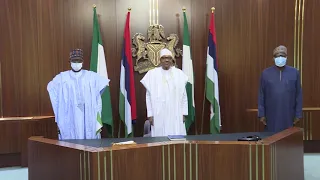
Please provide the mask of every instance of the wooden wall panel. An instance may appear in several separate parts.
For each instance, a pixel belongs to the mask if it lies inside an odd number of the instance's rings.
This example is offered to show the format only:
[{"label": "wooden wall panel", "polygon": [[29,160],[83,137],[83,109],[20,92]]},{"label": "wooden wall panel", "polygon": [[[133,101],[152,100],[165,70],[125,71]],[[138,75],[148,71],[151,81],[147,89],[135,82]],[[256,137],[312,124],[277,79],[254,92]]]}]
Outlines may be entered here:
[{"label": "wooden wall panel", "polygon": [[[122,50],[124,25],[128,6],[132,8],[131,19],[131,37],[136,33],[146,34],[149,23],[149,12],[148,1],[142,0],[131,1],[127,0],[49,0],[45,1],[37,0],[0,0],[0,57],[1,63],[3,116],[26,116],[49,115],[53,114],[46,87],[48,82],[58,73],[69,69],[68,56],[70,50],[74,48],[80,48],[84,50],[85,62],[84,67],[88,69],[91,50],[92,26],[92,4],[96,4],[100,22],[110,81],[111,100],[113,107],[114,124],[115,136],[123,133],[123,126],[119,121],[118,105],[121,51]],[[206,100],[203,116],[204,83],[209,19],[211,6],[215,7],[220,90],[221,115],[223,132],[256,131],[260,128],[256,121],[255,115],[248,115],[247,109],[257,107],[257,97],[259,78],[263,69],[273,64],[272,59],[272,52],[275,47],[281,44],[288,46],[288,64],[293,65],[294,54],[295,0],[267,0],[263,1],[251,0],[201,0],[197,1],[185,0],[159,0],[159,23],[163,25],[167,36],[171,33],[179,34],[180,40],[178,47],[182,47],[183,24],[182,7],[186,6],[191,40],[192,57],[194,64],[195,83],[196,123],[191,128],[191,133],[209,133],[209,105]],[[319,28],[316,21],[319,14],[316,10],[320,5],[317,0],[307,0],[305,5],[303,52],[303,82],[305,106],[319,106],[319,97],[313,98],[319,88],[314,82],[319,75],[316,71],[318,56],[316,49],[319,45],[317,40]],[[138,118],[135,127],[135,136],[141,136],[143,131],[143,124],[146,118],[145,101],[145,91],[139,80],[144,76],[135,72],[135,81],[137,101]],[[181,57],[177,64],[181,69]]]},{"label": "wooden wall panel", "polygon": [[302,41],[303,46],[302,53],[302,68],[303,76],[302,74],[303,94],[304,107],[314,107],[319,109],[316,111],[308,111],[304,113],[304,118],[301,124],[305,129],[305,140],[320,140],[320,132],[319,130],[320,124],[318,120],[320,117],[320,98],[319,94],[320,90],[320,84],[318,83],[320,75],[319,66],[320,68],[320,54],[318,53],[320,45],[320,38],[319,34],[320,26],[317,22],[320,17],[320,13],[318,9],[320,6],[320,1],[314,0],[305,0],[305,12],[303,22],[304,25]]},{"label": "wooden wall panel", "polygon": [[215,5],[216,9],[217,43],[218,45],[219,81],[220,88],[221,114],[224,132],[251,131],[255,130],[253,123],[258,118],[250,119],[246,119],[246,108],[257,108],[257,102],[259,79],[262,70],[273,64],[273,57],[272,52],[275,47],[281,44],[288,46],[289,64],[293,64],[294,9],[295,5],[294,1],[281,1],[277,0],[261,1],[245,1],[229,0],[227,1],[216,1]]},{"label": "wooden wall panel", "polygon": [[[16,133],[21,131],[20,122],[18,121],[9,121],[3,122],[5,121],[0,121],[0,133],[1,131],[0,141],[1,145],[0,154],[6,154],[15,153],[19,153],[21,148],[21,138],[18,134],[18,137]],[[15,137],[14,140],[9,140],[7,139],[11,137]]]},{"label": "wooden wall panel", "polygon": [[28,167],[28,156],[27,158],[28,150],[27,143],[29,138],[32,136],[42,136],[48,138],[54,139],[58,139],[57,127],[53,116],[45,117],[27,117],[21,118],[17,117],[9,118],[0,118],[0,167],[8,167],[17,166]]},{"label": "wooden wall panel", "polygon": [[303,96],[304,102],[304,106],[311,107],[320,107],[320,98],[319,94],[320,90],[320,85],[318,82],[320,75],[319,66],[320,68],[320,55],[318,51],[320,46],[320,35],[319,37],[320,24],[316,22],[320,17],[320,12],[317,10],[320,6],[320,1],[314,0],[306,0],[305,3],[304,29],[303,44],[303,56],[302,61],[303,67],[302,65],[303,77],[303,89],[304,91]]}]

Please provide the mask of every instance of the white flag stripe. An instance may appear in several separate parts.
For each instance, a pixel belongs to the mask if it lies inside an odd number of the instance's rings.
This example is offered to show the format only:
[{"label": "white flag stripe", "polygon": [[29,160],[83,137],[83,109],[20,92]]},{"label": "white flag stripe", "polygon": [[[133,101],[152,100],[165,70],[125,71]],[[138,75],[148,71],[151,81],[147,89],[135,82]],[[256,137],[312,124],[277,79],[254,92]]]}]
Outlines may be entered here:
[{"label": "white flag stripe", "polygon": [[122,94],[124,97],[125,103],[124,101],[125,109],[125,115],[124,115],[126,127],[127,127],[127,134],[133,133],[132,132],[132,127],[131,110],[131,106],[128,101],[127,96],[127,92],[125,88],[125,69],[122,62],[124,61],[122,59],[121,62],[120,85],[120,90]]},{"label": "white flag stripe", "polygon": [[[214,63],[213,65],[214,60],[209,54],[209,49],[208,47],[207,60],[207,77],[213,82],[215,91],[214,92],[214,96],[217,101],[218,105],[219,103],[218,109],[219,107],[219,113],[220,111],[219,94],[219,89],[218,76],[217,72],[214,68]],[[211,104],[211,113],[210,117],[211,119],[214,115],[213,108]],[[221,127],[221,114],[219,117],[219,124]]]},{"label": "white flag stripe", "polygon": [[107,67],[105,59],[104,49],[102,45],[100,44],[98,44],[98,58],[97,73],[102,76],[108,79]]}]

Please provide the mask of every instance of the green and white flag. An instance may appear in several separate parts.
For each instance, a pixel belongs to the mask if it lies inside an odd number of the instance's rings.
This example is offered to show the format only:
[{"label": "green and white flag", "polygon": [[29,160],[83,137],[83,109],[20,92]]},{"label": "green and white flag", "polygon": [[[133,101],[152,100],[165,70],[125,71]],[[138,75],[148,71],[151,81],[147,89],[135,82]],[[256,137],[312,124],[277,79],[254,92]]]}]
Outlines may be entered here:
[{"label": "green and white flag", "polygon": [[[104,48],[102,44],[102,41],[98,19],[96,11],[96,7],[92,10],[94,11],[93,22],[93,31],[92,46],[91,59],[90,66],[90,70],[93,71],[106,78],[109,79],[108,77],[106,61],[104,52]],[[109,84],[105,89],[101,97],[102,99],[102,107],[101,118],[99,114],[97,115],[97,119],[100,124],[100,129],[103,125],[103,123],[107,125],[107,129],[109,136],[113,136],[113,122],[112,111],[110,95],[110,91]]]},{"label": "green and white flag", "polygon": [[188,100],[188,114],[187,118],[185,122],[187,132],[189,128],[194,121],[195,117],[195,112],[194,93],[194,80],[193,63],[191,58],[190,43],[190,39],[186,14],[185,10],[183,13],[184,17],[184,22],[183,41],[183,49],[182,68],[183,72],[188,76],[188,81],[186,87],[187,96]]}]

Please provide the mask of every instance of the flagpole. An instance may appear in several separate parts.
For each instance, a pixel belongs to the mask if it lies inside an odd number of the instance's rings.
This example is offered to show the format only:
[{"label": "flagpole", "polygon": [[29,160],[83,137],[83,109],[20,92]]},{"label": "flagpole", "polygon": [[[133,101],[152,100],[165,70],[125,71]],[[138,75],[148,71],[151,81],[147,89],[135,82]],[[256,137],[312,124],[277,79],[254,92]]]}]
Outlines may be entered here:
[{"label": "flagpole", "polygon": [[201,130],[200,134],[203,134],[203,124],[204,120],[203,122],[204,118],[204,108],[205,104],[206,90],[206,78],[207,68],[207,64],[205,67],[205,84],[203,96],[203,100],[202,113],[201,126]]},{"label": "flagpole", "polygon": [[[134,137],[134,125],[133,121],[131,122],[132,128],[132,132],[131,136]],[[128,8],[128,12],[131,12],[131,8]]]},{"label": "flagpole", "polygon": [[[126,117],[126,111],[131,111],[132,113],[132,108],[134,107],[134,111],[136,111],[134,106],[131,104],[131,109],[126,109],[126,101],[128,101],[128,99],[126,99],[126,93],[128,94],[134,92],[134,89],[131,87],[129,87],[129,90],[126,90],[125,84],[126,78],[126,74],[127,72],[130,76],[130,70],[129,68],[129,73],[127,66],[126,68],[124,67],[125,61],[125,57],[127,53],[129,54],[127,58],[127,60],[131,61],[131,51],[127,52],[126,49],[129,44],[130,47],[130,34],[129,21],[131,8],[128,8],[125,27],[124,32],[124,42],[122,52],[124,56],[122,56],[121,63],[120,82],[120,86],[119,107],[119,112],[120,118],[118,130],[118,137],[120,137],[121,133],[121,121],[123,121],[124,127],[124,136],[127,137],[128,135],[128,125],[130,122],[131,126],[131,131],[132,129],[132,124],[133,126],[132,119],[132,114],[129,121],[128,117]],[[130,97],[132,98],[134,102],[135,101],[135,97]],[[133,68],[129,63],[129,67],[133,69]],[[136,119],[136,114],[134,114],[134,119]],[[130,77],[129,81],[133,81]],[[120,104],[124,103],[123,104],[123,105]]]},{"label": "flagpole", "polygon": [[[119,119],[118,128],[118,138],[120,138],[121,126],[121,119]],[[120,93],[121,93],[121,92],[120,91]]]},{"label": "flagpole", "polygon": [[[121,120],[119,120],[118,127],[118,138],[120,138],[121,134]],[[131,8],[128,8],[128,12],[132,11],[131,10]],[[125,124],[125,119],[124,122]],[[120,91],[120,93],[121,93],[121,92]],[[126,137],[126,134],[125,135]]]},{"label": "flagpole", "polygon": [[[195,134],[197,135],[198,133],[197,124],[195,120],[195,111],[194,109],[194,114],[192,114],[189,113],[187,117],[187,120],[185,120],[190,122],[190,118],[192,118],[192,115],[194,116],[193,119],[194,118],[193,122],[195,126]],[[183,16],[186,16],[186,7],[183,6],[182,10],[183,12]],[[194,94],[194,90],[192,87],[192,93],[191,93],[193,103],[192,101],[193,104],[194,101],[194,96],[192,94]],[[187,135],[189,130],[190,132],[190,128],[192,124],[193,123],[191,123],[188,128],[189,129],[185,129],[187,130]],[[188,107],[189,105],[189,96],[188,98]],[[182,65],[184,62],[182,57],[182,59]],[[190,43],[191,44],[189,41],[189,46],[190,48]],[[184,31],[183,33],[185,33],[185,28]],[[184,69],[181,70],[185,71]],[[189,31],[189,29],[186,30]],[[192,51],[190,49],[188,50]],[[194,84],[191,85],[194,86]],[[193,67],[192,70],[193,72]],[[192,78],[194,78],[193,76]],[[184,45],[184,42],[183,43]],[[186,87],[187,89],[187,86]]]},{"label": "flagpole", "polygon": [[[201,126],[201,134],[203,134],[203,129],[204,115],[205,102],[206,92],[206,83],[207,85],[206,80],[206,78],[205,79],[205,83],[203,99],[202,113]],[[205,77],[206,77],[207,69],[207,63],[206,61],[205,72]],[[211,9],[211,13],[213,14],[215,10],[215,9],[213,6]]]}]

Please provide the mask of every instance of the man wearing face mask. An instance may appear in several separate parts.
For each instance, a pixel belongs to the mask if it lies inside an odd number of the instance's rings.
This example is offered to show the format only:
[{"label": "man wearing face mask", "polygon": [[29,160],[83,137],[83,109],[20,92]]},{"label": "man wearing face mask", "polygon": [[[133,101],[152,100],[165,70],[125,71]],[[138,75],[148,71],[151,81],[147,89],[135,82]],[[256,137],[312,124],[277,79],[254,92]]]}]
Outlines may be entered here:
[{"label": "man wearing face mask", "polygon": [[186,91],[185,87],[188,79],[187,75],[184,74],[183,71],[173,66],[173,59],[171,51],[167,49],[162,49],[160,52],[161,67],[158,67],[147,72],[141,82],[146,89],[146,97],[147,115],[151,125],[151,136],[153,137],[157,136],[180,135],[186,135],[186,131],[184,121],[184,116],[188,116],[188,105]]},{"label": "man wearing face mask", "polygon": [[102,104],[101,95],[106,87],[109,83],[109,79],[103,77],[94,72],[85,70],[82,69],[83,59],[83,51],[80,49],[74,49],[70,54],[69,58],[70,60],[71,70],[62,72],[55,76],[52,81],[49,82],[47,87],[55,116],[56,122],[60,131],[59,138],[60,140],[65,139],[96,139],[100,138],[100,128],[101,126],[97,119],[101,116]]},{"label": "man wearing face mask", "polygon": [[295,124],[302,118],[302,91],[301,87],[299,71],[291,66],[286,65],[287,57],[287,48],[282,45],[274,49],[273,53],[275,65],[264,70],[261,75],[258,105],[258,116],[260,120],[265,126],[265,131],[278,132],[293,126]]}]

